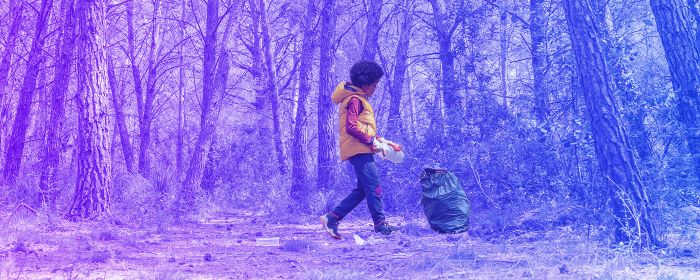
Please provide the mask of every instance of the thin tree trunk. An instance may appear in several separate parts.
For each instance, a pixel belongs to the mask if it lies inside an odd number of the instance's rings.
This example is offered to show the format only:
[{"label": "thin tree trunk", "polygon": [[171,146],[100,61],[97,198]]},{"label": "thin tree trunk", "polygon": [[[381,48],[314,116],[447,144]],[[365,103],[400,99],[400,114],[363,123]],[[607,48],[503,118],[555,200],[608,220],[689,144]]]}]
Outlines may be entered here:
[{"label": "thin tree trunk", "polygon": [[0,109],[0,153],[4,150],[5,146],[3,142],[3,139],[5,127],[5,120],[7,119],[8,109],[9,106],[4,106],[9,98],[6,94],[6,89],[9,81],[10,67],[13,54],[15,50],[16,42],[23,18],[24,13],[22,1],[18,0],[14,0],[10,2],[8,18],[12,18],[12,22],[10,24],[8,33],[0,64],[0,106],[3,106]]},{"label": "thin tree trunk", "polygon": [[78,45],[78,97],[76,101],[78,109],[78,135],[77,139],[78,159],[76,190],[68,215],[71,219],[78,220],[98,218],[109,212],[109,208],[111,181],[111,160],[109,156],[110,140],[110,125],[108,116],[109,90],[107,71],[107,64],[106,23],[105,18],[107,3],[103,0],[78,0],[77,11],[79,40]]},{"label": "thin tree trunk", "polygon": [[318,119],[317,132],[318,138],[317,173],[317,188],[322,191],[328,190],[335,180],[335,153],[337,144],[331,120],[334,110],[330,96],[334,87],[331,80],[331,77],[334,59],[334,51],[333,40],[335,36],[336,27],[335,0],[324,0],[320,18],[320,57],[319,76],[318,99]]},{"label": "thin tree trunk", "polygon": [[[459,19],[455,19],[455,22],[450,26],[446,19],[447,15],[445,9],[439,1],[435,0],[429,0],[432,8],[433,15],[432,15],[439,46],[439,57],[441,64],[441,84],[442,102],[445,109],[444,121],[435,119],[436,133],[432,136],[437,138],[431,142],[438,143],[443,142],[444,137],[442,131],[445,131],[449,135],[447,144],[450,146],[455,144],[458,139],[460,134],[462,101],[458,93],[458,88],[455,81],[454,58],[454,53],[452,49],[452,37],[455,30],[459,23]],[[445,125],[446,129],[442,129],[439,125]]]},{"label": "thin tree trunk", "polygon": [[367,23],[365,27],[365,35],[363,48],[362,53],[362,59],[367,60],[374,60],[379,48],[378,42],[378,38],[380,29],[380,25],[381,9],[383,4],[381,0],[368,0],[369,4],[366,11]]},{"label": "thin tree trunk", "polygon": [[56,177],[60,162],[61,144],[60,133],[63,131],[65,114],[65,97],[70,81],[72,64],[76,41],[75,26],[74,0],[63,0],[61,3],[62,18],[60,40],[58,44],[55,56],[56,62],[53,82],[51,88],[51,101],[50,118],[44,145],[43,150],[43,161],[39,183],[39,187],[42,194],[42,202],[46,203],[51,209],[55,208],[56,199],[61,190],[61,186]]},{"label": "thin tree trunk", "polygon": [[500,16],[500,55],[499,60],[501,91],[502,103],[507,112],[508,108],[508,93],[507,74],[507,70],[508,42],[509,38],[508,29],[508,15],[506,11],[507,7],[503,7]]},{"label": "thin tree trunk", "polygon": [[303,29],[302,52],[300,56],[299,77],[299,91],[292,143],[292,184],[290,193],[290,197],[299,204],[302,208],[306,208],[308,204],[307,198],[309,190],[308,184],[309,182],[305,155],[307,150],[305,132],[304,134],[307,118],[307,100],[311,90],[310,82],[313,63],[314,51],[316,47],[314,42],[317,36],[313,26],[317,13],[316,0],[308,0],[307,5],[305,18],[302,24]]},{"label": "thin tree trunk", "polygon": [[127,29],[128,55],[130,63],[131,63],[132,75],[134,83],[134,90],[136,95],[137,109],[138,119],[141,120],[143,116],[143,91],[141,77],[141,71],[138,65],[136,59],[135,50],[134,19],[134,5],[134,1],[126,1],[126,11]]},{"label": "thin tree trunk", "polygon": [[[257,116],[255,121],[257,128],[259,143],[262,147],[269,147],[274,145],[274,141],[270,136],[273,132],[271,118],[266,114],[272,110],[270,94],[268,91],[268,80],[265,76],[269,73],[265,69],[264,63],[259,63],[265,59],[262,52],[261,19],[262,13],[260,9],[260,3],[256,0],[248,0],[251,7],[251,16],[252,20],[250,28],[253,30],[253,35],[252,45],[245,45],[250,52],[253,64],[248,68],[254,80],[255,98],[254,105]],[[266,155],[256,155],[261,159],[258,163],[263,165],[257,168],[273,169],[274,159]]]},{"label": "thin tree trunk", "polygon": [[125,117],[120,99],[120,90],[118,89],[117,82],[114,71],[113,60],[109,51],[107,54],[108,76],[111,94],[111,99],[114,109],[116,126],[119,136],[126,168],[129,173],[134,173],[134,154],[130,139],[129,138],[128,129],[126,125]]},{"label": "thin tree trunk", "polygon": [[[548,68],[547,64],[548,56],[546,49],[546,10],[543,0],[530,0],[530,26],[531,45],[530,50],[533,75],[533,93],[535,102],[534,111],[538,127],[536,131],[539,148],[542,152],[535,155],[536,159],[536,165],[540,166],[545,172],[546,177],[549,178],[556,175],[555,158],[555,152],[551,144],[548,143],[548,131],[550,126],[547,119],[548,113],[549,93],[549,89],[547,85]],[[545,183],[550,181],[545,178]]]},{"label": "thin tree trunk", "polygon": [[286,160],[285,162],[286,157],[284,153],[282,132],[280,127],[279,106],[279,95],[276,82],[276,76],[273,67],[273,59],[271,52],[271,43],[267,20],[267,13],[265,4],[265,0],[260,0],[259,4],[260,10],[260,18],[262,37],[262,45],[266,75],[266,88],[272,109],[273,133],[273,137],[279,173],[284,175],[287,173]]},{"label": "thin tree trunk", "polygon": [[150,33],[151,33],[149,48],[145,101],[143,105],[143,113],[139,121],[140,134],[139,153],[139,173],[145,177],[150,176],[151,162],[150,155],[148,152],[151,140],[151,124],[153,116],[153,108],[155,99],[158,73],[156,62],[157,57],[160,52],[160,32],[161,4],[159,0],[153,1],[154,8]]},{"label": "thin tree trunk", "polygon": [[545,42],[546,39],[545,30],[546,21],[545,16],[545,9],[543,0],[530,0],[530,21],[531,49],[532,63],[534,96],[535,98],[535,115],[540,125],[545,125],[547,114],[547,106],[549,97],[549,93],[546,82],[547,76],[547,57]]},{"label": "thin tree trunk", "polygon": [[408,57],[408,51],[410,43],[410,37],[413,18],[413,10],[407,2],[404,6],[402,22],[400,26],[399,39],[396,50],[395,63],[395,67],[393,73],[393,80],[390,92],[391,99],[389,111],[388,124],[388,136],[398,140],[399,132],[403,131],[403,123],[401,111],[403,89],[405,82],[405,78],[407,69]]},{"label": "thin tree trunk", "polygon": [[658,30],[665,53],[677,102],[678,120],[683,127],[687,142],[687,146],[692,156],[692,163],[696,175],[700,180],[700,48],[695,41],[691,18],[682,0],[651,0],[651,7],[654,14]]},{"label": "thin tree trunk", "polygon": [[622,107],[622,111],[629,132],[630,142],[637,152],[642,164],[648,163],[652,155],[652,146],[648,132],[644,122],[646,114],[643,108],[643,97],[626,64],[625,56],[630,56],[631,47],[620,47],[614,43],[630,45],[628,38],[620,38],[615,35],[616,29],[624,24],[619,20],[623,17],[613,16],[612,26],[607,24],[606,16],[610,11],[610,3],[605,0],[595,0],[591,2],[594,7],[594,12],[599,29],[604,39],[602,44],[604,48],[611,76],[621,101],[629,106]]},{"label": "thin tree trunk", "polygon": [[650,210],[650,204],[636,166],[627,136],[620,120],[620,114],[615,101],[612,84],[606,64],[599,38],[600,33],[594,21],[591,7],[588,1],[582,0],[564,0],[564,6],[577,67],[582,84],[584,96],[591,126],[597,159],[601,170],[606,177],[606,181],[612,205],[612,212],[617,220],[615,238],[619,242],[630,242],[645,247],[654,246],[657,242],[656,230],[653,225]]},{"label": "thin tree trunk", "polygon": [[[179,50],[179,76],[178,99],[178,116],[177,120],[178,124],[177,129],[176,166],[177,181],[180,182],[182,171],[183,173],[183,160],[184,138],[184,105],[185,83],[185,75],[186,67],[184,63],[184,43],[181,43]],[[183,0],[182,5],[181,21],[186,23],[186,0]],[[180,39],[181,41],[185,39],[184,27],[180,27]]]},{"label": "thin tree trunk", "polygon": [[[219,0],[207,0],[207,12],[205,36],[204,40],[203,85],[201,107],[200,130],[191,158],[189,167],[184,180],[178,199],[180,215],[184,211],[192,210],[195,206],[195,197],[200,187],[210,146],[215,132],[215,125],[217,114],[215,110],[218,101],[216,96],[218,90],[223,90],[222,83],[225,85],[226,80],[225,78],[228,72],[228,55],[223,52],[220,62],[218,72],[216,68],[216,53],[219,5]],[[219,76],[222,78],[217,78],[217,71]]]},{"label": "thin tree trunk", "polygon": [[31,119],[32,102],[36,88],[37,82],[37,76],[45,58],[43,51],[45,39],[44,35],[50,16],[53,4],[53,0],[42,0],[40,10],[37,18],[35,31],[27,65],[26,71],[20,91],[20,95],[16,110],[15,118],[11,134],[8,140],[8,147],[6,152],[4,174],[6,183],[13,186],[20,171],[24,149],[26,133]]}]

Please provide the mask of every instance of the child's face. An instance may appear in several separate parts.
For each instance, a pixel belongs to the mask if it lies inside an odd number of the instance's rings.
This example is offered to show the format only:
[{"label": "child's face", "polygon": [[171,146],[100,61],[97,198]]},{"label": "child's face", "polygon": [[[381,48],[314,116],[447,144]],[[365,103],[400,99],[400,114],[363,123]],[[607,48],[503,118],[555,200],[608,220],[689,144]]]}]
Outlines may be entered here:
[{"label": "child's face", "polygon": [[365,87],[363,89],[364,92],[369,95],[372,95],[376,89],[377,85],[379,81],[376,82]]}]

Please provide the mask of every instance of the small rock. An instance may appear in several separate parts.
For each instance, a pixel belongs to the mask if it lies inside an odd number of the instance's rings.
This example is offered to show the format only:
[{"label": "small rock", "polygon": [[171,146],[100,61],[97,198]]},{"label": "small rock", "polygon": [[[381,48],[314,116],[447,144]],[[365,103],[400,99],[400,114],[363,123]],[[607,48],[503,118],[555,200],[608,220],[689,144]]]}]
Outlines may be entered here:
[{"label": "small rock", "polygon": [[263,233],[261,232],[256,232],[255,235],[257,237],[262,237],[263,235]]},{"label": "small rock", "polygon": [[526,260],[521,260],[517,262],[516,267],[523,268],[529,267],[530,265],[528,261]]},{"label": "small rock", "polygon": [[213,256],[209,253],[206,253],[204,256],[204,261],[212,261],[214,260]]},{"label": "small rock", "polygon": [[237,239],[237,243],[240,244],[243,242],[240,238],[238,241]]},{"label": "small rock", "polygon": [[346,247],[342,249],[343,253],[347,253],[351,251],[349,248]]},{"label": "small rock", "polygon": [[176,259],[173,257],[171,257],[167,259],[167,262],[172,263],[176,262]]},{"label": "small rock", "polygon": [[460,240],[460,236],[450,235],[448,235],[446,239],[449,242],[455,242],[459,240]]},{"label": "small rock", "polygon": [[560,274],[566,274],[570,273],[570,272],[566,265],[565,264],[560,267],[559,268]]},{"label": "small rock", "polygon": [[522,277],[524,277],[528,278],[533,277],[532,272],[528,270],[526,271],[524,271],[522,275]]},{"label": "small rock", "polygon": [[110,252],[108,251],[94,251],[91,256],[90,258],[90,262],[93,263],[105,263],[111,256]]},{"label": "small rock", "polygon": [[17,253],[20,252],[27,253],[28,251],[24,242],[19,241],[13,246],[12,251],[13,252]]}]

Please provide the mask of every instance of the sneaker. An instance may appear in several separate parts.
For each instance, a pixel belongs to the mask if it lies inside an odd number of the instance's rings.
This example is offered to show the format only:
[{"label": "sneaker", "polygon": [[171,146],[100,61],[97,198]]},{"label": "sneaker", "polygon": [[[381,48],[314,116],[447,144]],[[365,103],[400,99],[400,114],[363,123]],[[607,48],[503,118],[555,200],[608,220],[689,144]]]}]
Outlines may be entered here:
[{"label": "sneaker", "polygon": [[338,232],[338,223],[339,223],[338,219],[329,214],[325,214],[325,215],[320,216],[320,219],[322,224],[324,228],[329,234],[332,238],[337,239],[341,239],[341,235]]},{"label": "sneaker", "polygon": [[383,222],[374,227],[375,232],[382,233],[380,234],[386,235],[390,235],[395,229],[384,222]]}]

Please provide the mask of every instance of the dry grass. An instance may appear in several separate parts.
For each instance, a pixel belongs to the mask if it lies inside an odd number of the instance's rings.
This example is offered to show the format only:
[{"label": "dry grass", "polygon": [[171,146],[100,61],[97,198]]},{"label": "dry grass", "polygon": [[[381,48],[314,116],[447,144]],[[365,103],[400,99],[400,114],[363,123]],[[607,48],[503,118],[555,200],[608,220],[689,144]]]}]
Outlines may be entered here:
[{"label": "dry grass", "polygon": [[[267,214],[241,211],[237,214],[217,214],[206,220],[158,229],[125,223],[118,226],[108,222],[72,223],[58,219],[49,224],[41,215],[27,214],[8,219],[9,223],[0,229],[0,279],[28,279],[41,278],[84,279],[100,278],[145,279],[277,278],[328,279],[502,279],[700,279],[699,244],[687,241],[691,238],[676,232],[668,249],[640,252],[625,246],[611,247],[570,226],[498,236],[442,235],[433,233],[424,220],[406,220],[392,216],[389,222],[399,226],[399,231],[386,238],[373,233],[368,221],[355,216],[341,222],[341,231],[347,238],[339,241],[329,239],[317,224],[315,215],[297,217],[298,223],[283,223],[281,218],[266,220]],[[281,237],[280,247],[255,247],[257,237]],[[367,241],[370,237],[383,240],[380,244],[357,246],[351,235],[356,233]],[[7,214],[0,213],[0,218],[6,218]],[[685,231],[696,233],[696,228]]]}]

